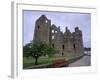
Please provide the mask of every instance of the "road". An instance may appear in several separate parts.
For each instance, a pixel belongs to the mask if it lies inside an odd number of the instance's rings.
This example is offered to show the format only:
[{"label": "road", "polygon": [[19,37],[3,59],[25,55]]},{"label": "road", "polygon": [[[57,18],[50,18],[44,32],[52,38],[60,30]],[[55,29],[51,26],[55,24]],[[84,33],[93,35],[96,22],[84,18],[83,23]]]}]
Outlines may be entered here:
[{"label": "road", "polygon": [[73,67],[84,66],[90,66],[91,64],[91,56],[85,56],[75,62],[70,64],[69,63],[69,67]]}]

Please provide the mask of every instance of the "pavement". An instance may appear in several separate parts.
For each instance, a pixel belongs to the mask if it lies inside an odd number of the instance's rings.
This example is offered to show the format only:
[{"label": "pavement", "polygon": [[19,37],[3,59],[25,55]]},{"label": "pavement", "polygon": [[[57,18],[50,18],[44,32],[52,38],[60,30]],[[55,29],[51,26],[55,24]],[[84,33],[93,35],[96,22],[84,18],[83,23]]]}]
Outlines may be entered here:
[{"label": "pavement", "polygon": [[86,66],[90,66],[91,64],[91,56],[87,56],[87,55],[83,57],[75,62],[74,62],[70,64],[69,63],[69,67],[73,67]]}]

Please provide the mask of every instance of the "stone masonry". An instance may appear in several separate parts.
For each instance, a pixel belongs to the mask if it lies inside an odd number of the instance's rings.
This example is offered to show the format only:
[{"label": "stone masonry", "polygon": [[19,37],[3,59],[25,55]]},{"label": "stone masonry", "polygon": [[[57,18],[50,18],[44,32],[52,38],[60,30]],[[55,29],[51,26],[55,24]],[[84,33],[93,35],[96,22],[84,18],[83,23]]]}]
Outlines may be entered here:
[{"label": "stone masonry", "polygon": [[41,15],[37,20],[35,24],[34,36],[33,40],[34,39],[33,41],[38,41],[36,40],[44,41],[49,44],[53,47],[59,50],[59,54],[63,56],[64,55],[72,53],[77,54],[83,54],[83,46],[82,31],[77,27],[75,27],[75,31],[71,33],[69,29],[66,27],[65,26],[65,30],[64,34],[60,29],[60,26],[58,26],[58,27],[54,24],[51,25],[51,20],[47,19],[48,18],[44,15]]}]

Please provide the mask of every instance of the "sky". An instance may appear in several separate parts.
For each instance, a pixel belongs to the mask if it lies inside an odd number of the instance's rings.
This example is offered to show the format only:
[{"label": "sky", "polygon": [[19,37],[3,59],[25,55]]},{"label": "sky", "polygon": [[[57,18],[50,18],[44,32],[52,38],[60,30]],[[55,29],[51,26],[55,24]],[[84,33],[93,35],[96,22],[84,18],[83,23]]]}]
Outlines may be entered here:
[{"label": "sky", "polygon": [[44,15],[49,19],[51,20],[51,24],[55,24],[56,26],[60,26],[61,31],[64,32],[65,32],[65,27],[67,26],[70,31],[72,32],[76,31],[73,29],[78,26],[81,31],[82,31],[83,37],[83,43],[84,47],[91,47],[91,14],[89,13],[83,13],[67,12],[55,12],[39,11],[23,10],[23,37],[24,35],[23,39],[24,37],[23,41],[23,45],[27,44],[28,43],[32,40],[34,36],[34,32],[35,24],[36,20],[42,15]]}]

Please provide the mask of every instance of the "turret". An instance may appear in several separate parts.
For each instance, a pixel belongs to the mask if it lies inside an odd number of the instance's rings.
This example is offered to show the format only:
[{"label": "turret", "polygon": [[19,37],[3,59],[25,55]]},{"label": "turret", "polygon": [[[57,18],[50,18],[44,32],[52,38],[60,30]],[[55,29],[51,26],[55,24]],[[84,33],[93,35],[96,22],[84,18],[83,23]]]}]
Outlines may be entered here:
[{"label": "turret", "polygon": [[47,18],[45,15],[43,15],[39,17],[36,22],[35,25],[34,38],[35,41],[39,41],[38,40],[47,42],[48,44],[50,40],[49,37],[51,24],[51,21],[48,19]]},{"label": "turret", "polygon": [[75,32],[79,31],[79,27],[75,27]]}]

